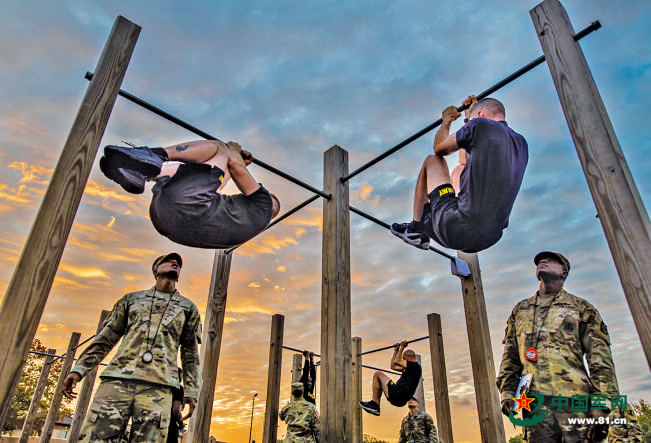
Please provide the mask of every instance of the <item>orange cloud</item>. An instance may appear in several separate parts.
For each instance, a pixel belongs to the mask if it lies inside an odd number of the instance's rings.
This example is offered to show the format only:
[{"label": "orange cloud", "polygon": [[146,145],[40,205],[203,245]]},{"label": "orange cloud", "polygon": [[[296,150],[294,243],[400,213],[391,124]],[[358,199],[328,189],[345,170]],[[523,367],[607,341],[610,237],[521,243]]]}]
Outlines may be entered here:
[{"label": "orange cloud", "polygon": [[[8,165],[9,168],[15,169],[21,172],[24,176],[19,181],[19,183],[33,183],[43,185],[47,185],[54,169],[50,169],[37,165],[31,165],[24,162],[15,161]],[[40,178],[43,176],[47,176],[46,180]]]},{"label": "orange cloud", "polygon": [[98,268],[77,266],[61,263],[59,266],[59,270],[67,272],[75,276],[83,278],[109,278],[105,271]]},{"label": "orange cloud", "polygon": [[31,126],[26,122],[10,118],[4,120],[3,125],[9,127],[11,130],[23,133],[23,134],[34,133],[44,135],[48,135],[48,133],[38,128]]}]

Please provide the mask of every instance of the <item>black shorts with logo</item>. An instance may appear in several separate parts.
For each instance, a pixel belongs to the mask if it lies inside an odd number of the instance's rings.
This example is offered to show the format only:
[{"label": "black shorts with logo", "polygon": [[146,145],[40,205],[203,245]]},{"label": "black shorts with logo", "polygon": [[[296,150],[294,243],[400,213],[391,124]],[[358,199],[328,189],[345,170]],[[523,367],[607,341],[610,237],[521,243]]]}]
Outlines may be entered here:
[{"label": "black shorts with logo", "polygon": [[492,233],[488,236],[482,234],[468,217],[458,210],[458,201],[454,190],[450,184],[444,184],[437,187],[428,195],[430,202],[425,204],[422,222],[426,234],[444,247],[470,253],[481,251],[496,243],[502,235],[501,230],[498,234]]}]

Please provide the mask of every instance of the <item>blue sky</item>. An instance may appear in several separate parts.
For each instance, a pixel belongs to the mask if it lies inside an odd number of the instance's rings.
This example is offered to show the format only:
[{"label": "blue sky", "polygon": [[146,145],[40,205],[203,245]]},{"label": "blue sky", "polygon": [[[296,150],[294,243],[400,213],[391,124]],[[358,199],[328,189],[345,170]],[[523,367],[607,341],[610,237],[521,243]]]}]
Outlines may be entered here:
[{"label": "blue sky", "polygon": [[[445,107],[487,88],[542,53],[528,12],[537,2],[328,1],[76,2],[62,1],[6,2],[0,20],[0,203],[1,236],[0,289],[4,292],[87,85],[84,73],[93,70],[117,15],[122,15],[143,27],[122,88],[224,140],[236,140],[262,160],[322,189],[323,152],[336,143],[348,151],[352,170],[434,121]],[[594,303],[608,323],[621,391],[632,400],[651,397],[651,381],[640,343],[546,65],[541,66],[493,95],[507,106],[507,122],[529,140],[530,162],[508,228],[499,244],[479,254],[496,366],[500,361],[505,322],[513,306],[537,289],[532,258],[540,249],[564,252],[573,265],[566,289]],[[285,344],[318,351],[321,266],[321,205],[318,201],[234,253],[212,431],[217,438],[237,442],[247,437],[251,393],[259,392],[252,437],[261,440],[271,314],[285,314]],[[185,257],[179,289],[205,312],[213,252],[177,246],[157,234],[147,218],[149,189],[141,196],[128,195],[101,174],[96,161],[37,334],[46,346],[63,350],[72,330],[88,336],[94,333],[100,309],[108,309],[126,291],[150,287],[150,263],[159,253],[175,250]],[[456,441],[476,441],[479,435],[459,281],[449,273],[449,260],[406,246],[383,229],[353,214],[351,218],[352,330],[367,349],[427,334],[426,313],[438,312],[442,317],[454,431]],[[648,207],[651,190],[651,144],[647,138],[650,68],[649,30],[651,7],[645,2],[567,0],[563,2],[576,31],[599,19],[604,27],[580,41],[644,204]],[[415,176],[423,158],[430,152],[433,134],[428,134],[350,181],[351,203],[387,222],[409,220]],[[132,143],[159,146],[194,139],[194,135],[118,97],[102,144]],[[280,198],[286,210],[310,197],[310,193],[253,165],[253,174]],[[365,432],[395,442],[403,409],[387,407],[380,419],[365,416]],[[413,348],[423,355],[427,409],[434,412],[428,345],[422,343]],[[364,364],[387,367],[391,353],[371,356]],[[285,381],[289,379],[290,354],[283,360]],[[364,393],[370,392],[370,370]]]}]

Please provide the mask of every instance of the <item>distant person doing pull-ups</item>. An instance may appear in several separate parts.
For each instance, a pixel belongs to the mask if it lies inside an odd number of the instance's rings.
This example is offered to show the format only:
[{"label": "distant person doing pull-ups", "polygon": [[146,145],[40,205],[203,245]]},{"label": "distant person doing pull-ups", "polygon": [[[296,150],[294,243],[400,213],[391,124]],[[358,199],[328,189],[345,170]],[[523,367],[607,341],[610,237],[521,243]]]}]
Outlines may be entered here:
[{"label": "distant person doing pull-ups", "polygon": [[[127,192],[139,194],[143,192],[147,180],[156,181],[150,206],[150,218],[157,231],[177,243],[192,247],[222,249],[236,246],[252,238],[265,229],[271,219],[278,214],[280,207],[278,199],[255,180],[246,167],[253,161],[252,155],[235,142],[224,143],[216,140],[202,140],[188,142],[164,148],[106,146],[99,167],[107,177],[121,185]],[[220,193],[230,177],[242,194],[230,195]]]},{"label": "distant person doing pull-ups", "polygon": [[404,348],[408,345],[406,341],[394,344],[394,351],[391,361],[391,369],[397,371],[401,371],[403,375],[394,383],[387,375],[380,371],[374,373],[372,385],[372,400],[366,402],[360,401],[360,405],[365,411],[377,416],[380,416],[380,401],[382,392],[392,405],[399,407],[405,406],[415,393],[422,376],[422,369],[413,350]]},{"label": "distant person doing pull-ups", "polygon": [[[413,220],[409,223],[394,223],[391,227],[391,232],[409,244],[428,250],[430,237],[445,247],[471,253],[481,251],[495,244],[502,237],[502,232],[508,225],[510,213],[519,190],[528,160],[528,147],[525,138],[508,127],[505,118],[505,109],[501,102],[490,97],[477,101],[475,96],[470,96],[462,103],[468,106],[465,112],[467,122],[456,133],[450,134],[450,124],[461,115],[454,106],[447,107],[442,114],[442,123],[434,138],[434,154],[427,157],[420,171],[416,184],[413,211]],[[460,150],[464,151],[460,155],[466,163],[460,174],[451,178],[447,163],[444,157]],[[458,176],[458,187],[456,196],[453,185]]]}]

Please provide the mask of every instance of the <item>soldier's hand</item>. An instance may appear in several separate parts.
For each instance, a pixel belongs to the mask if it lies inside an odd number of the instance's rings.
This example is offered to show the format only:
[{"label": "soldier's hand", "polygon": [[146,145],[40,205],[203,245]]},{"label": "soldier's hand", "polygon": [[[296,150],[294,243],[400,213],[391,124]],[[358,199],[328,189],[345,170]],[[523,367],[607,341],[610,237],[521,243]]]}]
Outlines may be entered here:
[{"label": "soldier's hand", "polygon": [[468,120],[469,119],[473,109],[477,103],[478,102],[475,95],[469,95],[462,103],[462,105],[466,105],[469,107],[463,112],[465,112],[465,116]]},{"label": "soldier's hand", "polygon": [[444,109],[442,113],[442,124],[445,126],[450,126],[450,124],[461,116],[461,112],[458,112],[456,107],[451,105]]},{"label": "soldier's hand", "polygon": [[501,410],[504,415],[508,416],[510,412],[513,408],[515,401],[512,399],[507,399],[502,401],[501,406]]},{"label": "soldier's hand", "polygon": [[[598,442],[603,440],[607,437],[609,425],[606,422],[606,417],[608,417],[608,413],[604,411],[590,410],[590,417],[595,419],[594,423],[589,426],[586,437],[587,437],[589,442]],[[602,423],[597,422],[601,416],[602,418]]]},{"label": "soldier's hand", "polygon": [[76,386],[77,383],[81,380],[81,376],[76,372],[72,372],[64,379],[62,391],[65,396],[70,399],[74,399],[77,397],[77,393],[73,390]]},{"label": "soldier's hand", "polygon": [[192,398],[188,397],[184,397],[183,403],[188,405],[189,406],[189,410],[187,414],[182,418],[182,420],[186,420],[187,418],[191,417],[196,407],[196,400]]},{"label": "soldier's hand", "polygon": [[243,149],[241,151],[241,155],[244,161],[245,165],[247,165],[247,166],[252,163],[253,159],[253,155],[248,151]]},{"label": "soldier's hand", "polygon": [[400,342],[400,346],[403,348],[405,348],[408,344],[409,343],[405,340],[404,340]]}]

